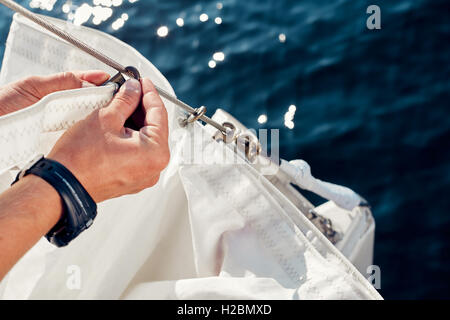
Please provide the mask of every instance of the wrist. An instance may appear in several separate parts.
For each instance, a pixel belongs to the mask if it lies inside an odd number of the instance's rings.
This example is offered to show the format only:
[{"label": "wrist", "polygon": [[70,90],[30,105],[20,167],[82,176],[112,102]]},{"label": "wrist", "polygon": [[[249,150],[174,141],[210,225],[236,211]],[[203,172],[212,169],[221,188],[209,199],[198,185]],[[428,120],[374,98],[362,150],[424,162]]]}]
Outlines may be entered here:
[{"label": "wrist", "polygon": [[63,204],[63,215],[45,236],[50,242],[59,247],[67,245],[82,232],[90,227],[97,214],[97,206],[93,199],[80,182],[67,167],[57,161],[51,159],[45,158],[41,155],[30,161],[28,165],[18,173],[13,185],[28,175],[34,175],[41,178],[51,185],[60,196]]},{"label": "wrist", "polygon": [[77,161],[76,156],[68,155],[62,153],[54,152],[56,153],[51,152],[46,158],[50,160],[53,160],[58,162],[68,169],[72,173],[85,189],[96,203],[103,201],[99,196],[99,192],[96,189],[94,185],[89,177],[89,169],[85,169],[81,166],[79,164],[80,161]]},{"label": "wrist", "polygon": [[[20,194],[21,198],[17,200],[21,203],[24,212],[30,212],[33,216],[34,226],[39,229],[39,233],[47,233],[61,218],[63,214],[63,202],[58,192],[50,184],[40,177],[33,175],[27,175],[14,184],[11,189],[7,191],[17,195]],[[45,201],[45,207],[36,207],[36,201]]]}]

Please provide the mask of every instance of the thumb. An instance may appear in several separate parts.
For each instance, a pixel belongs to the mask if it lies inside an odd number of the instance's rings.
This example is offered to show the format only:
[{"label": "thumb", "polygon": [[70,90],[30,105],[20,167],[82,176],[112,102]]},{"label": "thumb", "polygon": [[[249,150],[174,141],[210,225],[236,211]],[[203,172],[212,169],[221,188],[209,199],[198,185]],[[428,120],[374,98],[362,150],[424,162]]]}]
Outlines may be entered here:
[{"label": "thumb", "polygon": [[107,108],[109,113],[110,112],[114,115],[113,118],[114,123],[113,126],[119,129],[123,127],[126,121],[133,113],[137,107],[141,99],[142,93],[141,85],[139,81],[135,79],[129,79],[123,84]]}]

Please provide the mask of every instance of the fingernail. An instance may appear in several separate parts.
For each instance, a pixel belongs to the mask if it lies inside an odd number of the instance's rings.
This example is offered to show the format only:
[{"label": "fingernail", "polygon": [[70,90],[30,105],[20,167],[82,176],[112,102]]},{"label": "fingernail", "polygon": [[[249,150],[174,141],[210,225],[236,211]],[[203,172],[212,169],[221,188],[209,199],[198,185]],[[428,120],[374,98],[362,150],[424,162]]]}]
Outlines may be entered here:
[{"label": "fingernail", "polygon": [[122,86],[123,90],[124,90],[131,93],[137,93],[139,94],[141,90],[141,85],[139,81],[135,79],[130,79],[125,82],[126,83]]}]

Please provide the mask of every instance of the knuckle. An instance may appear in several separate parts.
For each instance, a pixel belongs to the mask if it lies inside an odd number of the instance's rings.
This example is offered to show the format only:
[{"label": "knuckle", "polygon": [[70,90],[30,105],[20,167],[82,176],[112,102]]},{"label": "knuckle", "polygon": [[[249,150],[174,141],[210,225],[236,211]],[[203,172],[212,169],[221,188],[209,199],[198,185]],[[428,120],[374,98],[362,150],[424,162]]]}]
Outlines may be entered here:
[{"label": "knuckle", "polygon": [[78,79],[73,72],[67,71],[69,72],[63,72],[61,78],[62,76],[63,81],[74,82],[79,82],[77,81]]},{"label": "knuckle", "polygon": [[31,88],[31,89],[35,88],[38,83],[39,83],[41,78],[37,76],[31,76],[22,80],[20,83],[23,87],[27,89]]},{"label": "knuckle", "polygon": [[38,82],[39,82],[40,78],[41,77],[35,76],[31,76],[29,77],[28,77],[23,80],[23,84],[27,85],[34,84]]},{"label": "knuckle", "polygon": [[25,91],[30,93],[35,96],[38,97],[40,96],[39,83],[40,83],[42,78],[38,76],[31,76],[22,80],[18,83],[18,87]]},{"label": "knuckle", "polygon": [[170,152],[170,151],[167,147],[167,151],[165,153],[164,159],[163,163],[165,169],[166,168],[170,162],[171,157]]},{"label": "knuckle", "polygon": [[151,178],[149,182],[149,186],[153,186],[153,185],[157,184],[160,178],[160,176],[158,173],[157,175]]},{"label": "knuckle", "polygon": [[156,184],[157,184],[160,178],[160,174],[158,172],[157,174],[149,176],[150,177],[143,182],[144,184],[142,188],[143,189],[154,186]]},{"label": "knuckle", "polygon": [[60,79],[58,79],[63,86],[63,87],[72,88],[77,88],[81,87],[82,81],[76,75],[76,74],[70,71],[66,71],[61,74]]},{"label": "knuckle", "polygon": [[159,153],[158,151],[158,155],[154,164],[159,171],[160,169],[160,171],[166,168],[170,161],[170,151],[168,147],[164,147]]},{"label": "knuckle", "polygon": [[73,72],[67,71],[66,72],[62,72],[60,75],[53,79],[56,81],[59,81],[60,85],[64,87],[76,88],[81,86],[81,81]]}]

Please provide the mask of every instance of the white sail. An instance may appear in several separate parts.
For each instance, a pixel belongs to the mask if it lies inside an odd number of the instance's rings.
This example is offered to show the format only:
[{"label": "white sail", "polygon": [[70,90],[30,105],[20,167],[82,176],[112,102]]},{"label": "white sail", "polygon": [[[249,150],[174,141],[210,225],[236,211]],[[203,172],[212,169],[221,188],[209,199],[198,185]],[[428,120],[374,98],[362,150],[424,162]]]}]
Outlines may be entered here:
[{"label": "white sail", "polygon": [[[211,138],[211,129],[196,123],[180,128],[177,120],[181,112],[168,101],[164,101],[169,114],[171,162],[162,174],[158,184],[135,195],[126,196],[99,204],[97,217],[92,227],[65,248],[56,248],[42,239],[21,259],[0,284],[0,297],[5,298],[40,299],[165,299],[213,299],[217,298],[248,299],[380,299],[380,295],[352,264],[303,214],[294,204],[269,181],[245,161],[232,164],[225,162],[223,154],[233,152]],[[87,88],[57,93],[26,109],[0,118],[0,144],[3,173],[0,177],[0,188],[6,188],[16,173],[12,168],[38,152],[47,153],[59,135],[75,121],[85,116],[92,110],[106,105],[113,93],[111,87]],[[72,70],[103,69],[113,74],[110,69],[20,16],[15,14],[7,42],[0,80],[2,84],[27,76]],[[153,65],[132,48],[109,35],[84,27],[71,27],[63,21],[52,19],[54,23],[64,28],[123,64],[136,66],[143,76],[148,77],[166,91],[174,93],[169,83]],[[195,140],[195,154],[186,151],[194,134],[203,138]],[[200,157],[205,161],[201,164],[194,164],[192,157]],[[32,135],[17,133],[30,128],[34,130]]]}]

